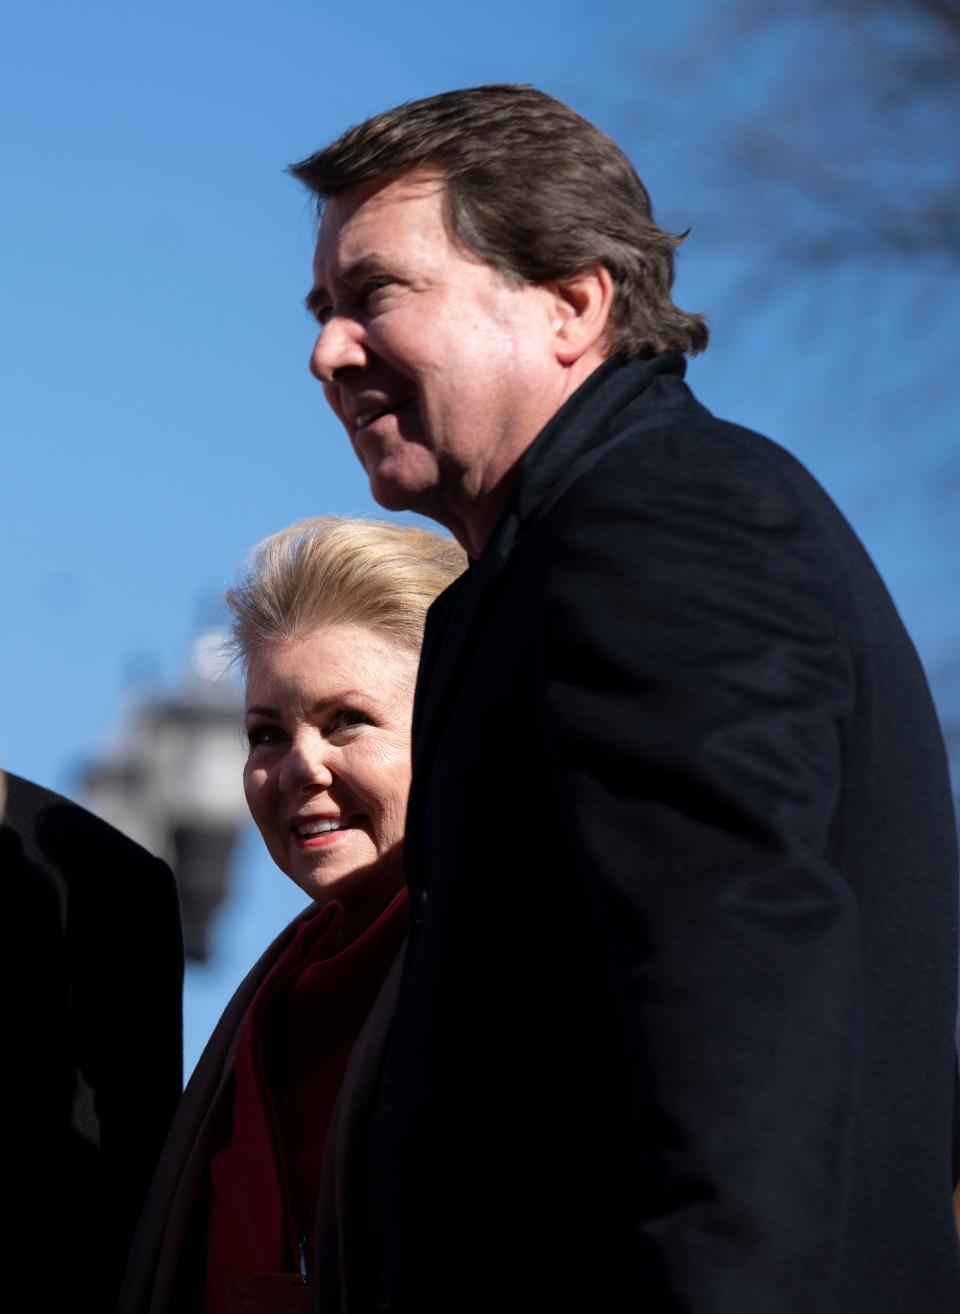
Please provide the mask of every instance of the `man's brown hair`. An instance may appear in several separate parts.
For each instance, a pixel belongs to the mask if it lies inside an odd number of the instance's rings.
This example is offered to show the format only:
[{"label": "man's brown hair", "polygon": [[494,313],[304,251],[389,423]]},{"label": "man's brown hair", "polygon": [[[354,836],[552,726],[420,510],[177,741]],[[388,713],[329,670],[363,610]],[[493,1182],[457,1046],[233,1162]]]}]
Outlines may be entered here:
[{"label": "man's brown hair", "polygon": [[515,283],[545,284],[603,264],[609,272],[615,289],[606,336],[610,350],[642,358],[673,351],[696,353],[706,347],[709,334],[702,316],[682,311],[671,301],[675,250],[683,239],[655,225],[648,192],[624,153],[602,131],[561,102],[530,86],[502,84],[453,91],[397,106],[350,128],[328,146],[288,169],[317,196],[319,209],[326,199],[363,184],[433,167],[444,180],[448,232],[463,246]]}]

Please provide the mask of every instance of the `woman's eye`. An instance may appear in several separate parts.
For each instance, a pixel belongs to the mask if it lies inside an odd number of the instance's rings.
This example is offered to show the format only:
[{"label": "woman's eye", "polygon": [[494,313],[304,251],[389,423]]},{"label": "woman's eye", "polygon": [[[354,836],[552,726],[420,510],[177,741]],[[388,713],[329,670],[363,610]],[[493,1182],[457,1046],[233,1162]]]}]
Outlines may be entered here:
[{"label": "woman's eye", "polygon": [[255,725],[247,728],[246,733],[248,745],[251,750],[260,746],[271,745],[282,741],[284,734],[280,727],[271,725]]},{"label": "woman's eye", "polygon": [[357,709],[345,708],[339,710],[332,719],[332,730],[349,728],[358,725],[369,724],[369,718]]}]

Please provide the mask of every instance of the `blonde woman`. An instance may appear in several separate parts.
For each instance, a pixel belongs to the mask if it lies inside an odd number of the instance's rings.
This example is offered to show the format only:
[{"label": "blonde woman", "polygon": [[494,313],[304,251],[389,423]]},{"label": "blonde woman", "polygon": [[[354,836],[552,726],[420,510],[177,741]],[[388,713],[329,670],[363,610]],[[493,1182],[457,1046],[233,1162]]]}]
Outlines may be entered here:
[{"label": "blonde woman", "polygon": [[292,525],[255,548],[248,572],[228,594],[236,650],[244,675],[248,753],[243,782],[252,816],[277,867],[315,900],[265,952],[228,1005],[187,1089],[165,1151],[131,1258],[120,1306],[124,1314],[151,1314],[186,1309],[222,1314],[249,1308],[308,1308],[318,1187],[328,1123],[350,1052],[404,938],[407,916],[401,852],[410,769],[410,725],[419,651],[427,607],[467,564],[457,544],[423,529],[325,517]]}]

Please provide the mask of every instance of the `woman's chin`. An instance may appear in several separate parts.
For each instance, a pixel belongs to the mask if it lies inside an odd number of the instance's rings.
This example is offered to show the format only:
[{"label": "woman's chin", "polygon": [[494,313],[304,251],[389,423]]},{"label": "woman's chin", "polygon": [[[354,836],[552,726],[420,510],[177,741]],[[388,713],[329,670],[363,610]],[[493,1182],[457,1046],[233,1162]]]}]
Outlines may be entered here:
[{"label": "woman's chin", "polygon": [[339,902],[364,902],[366,895],[373,895],[383,882],[383,863],[370,843],[363,846],[354,846],[352,853],[325,854],[322,860],[311,860],[304,854],[297,854],[298,860],[286,869],[286,874],[311,898],[321,904],[335,900]]}]

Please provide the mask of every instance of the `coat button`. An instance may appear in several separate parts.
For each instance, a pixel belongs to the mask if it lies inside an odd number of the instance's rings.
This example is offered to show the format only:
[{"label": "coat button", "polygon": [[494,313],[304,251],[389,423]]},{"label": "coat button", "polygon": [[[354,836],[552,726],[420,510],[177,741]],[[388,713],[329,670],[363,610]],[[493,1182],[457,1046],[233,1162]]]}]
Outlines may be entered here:
[{"label": "coat button", "polygon": [[426,888],[421,886],[414,891],[412,903],[412,911],[413,921],[418,925],[422,925],[425,920],[428,895]]}]

